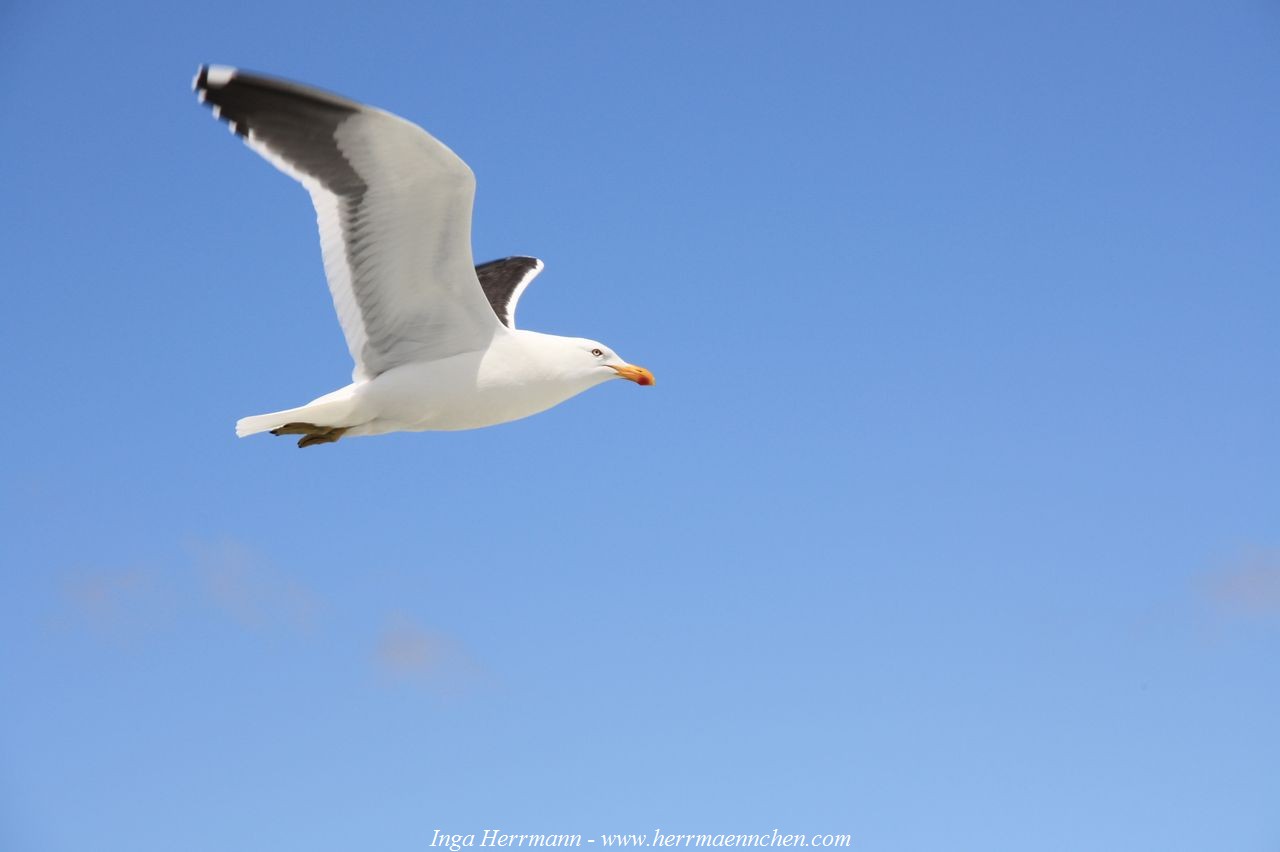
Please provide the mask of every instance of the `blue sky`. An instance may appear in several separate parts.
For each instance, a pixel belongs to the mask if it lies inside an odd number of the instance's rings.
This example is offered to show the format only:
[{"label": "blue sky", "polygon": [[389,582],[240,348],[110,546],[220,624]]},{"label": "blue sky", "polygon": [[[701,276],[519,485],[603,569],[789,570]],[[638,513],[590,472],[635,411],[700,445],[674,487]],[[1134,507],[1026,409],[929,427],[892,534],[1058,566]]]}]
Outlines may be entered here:
[{"label": "blue sky", "polygon": [[[17,3],[0,8],[0,88],[7,411],[0,609],[0,847],[17,850],[424,850],[434,832],[850,832],[856,850],[1274,850],[1280,842],[1280,568],[1277,320],[1280,315],[1280,12],[1273,3],[696,3]],[[301,403],[346,382],[351,367],[325,289],[306,193],[237,143],[196,104],[188,83],[199,62],[234,64],[319,84],[419,121],[477,172],[476,258],[532,253],[548,264],[519,309],[525,328],[599,338],[658,376],[654,389],[613,383],[530,420],[472,433],[394,435],[299,451],[286,439],[233,437],[235,418]]]}]

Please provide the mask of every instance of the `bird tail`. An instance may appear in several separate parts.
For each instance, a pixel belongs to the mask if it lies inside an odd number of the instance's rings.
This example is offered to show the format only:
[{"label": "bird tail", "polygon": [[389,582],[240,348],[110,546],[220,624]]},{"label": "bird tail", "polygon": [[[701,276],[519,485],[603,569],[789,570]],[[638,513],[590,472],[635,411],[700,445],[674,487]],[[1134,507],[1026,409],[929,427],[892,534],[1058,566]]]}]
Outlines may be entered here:
[{"label": "bird tail", "polygon": [[235,425],[238,438],[275,429],[290,423],[306,423],[324,427],[339,428],[357,425],[352,420],[354,398],[351,385],[321,397],[303,406],[284,410],[241,418]]},{"label": "bird tail", "polygon": [[293,417],[293,413],[305,411],[305,407],[283,411],[245,417],[240,419],[236,423],[236,433],[238,437],[242,437],[267,431],[284,425],[291,422],[297,422],[297,418]]}]

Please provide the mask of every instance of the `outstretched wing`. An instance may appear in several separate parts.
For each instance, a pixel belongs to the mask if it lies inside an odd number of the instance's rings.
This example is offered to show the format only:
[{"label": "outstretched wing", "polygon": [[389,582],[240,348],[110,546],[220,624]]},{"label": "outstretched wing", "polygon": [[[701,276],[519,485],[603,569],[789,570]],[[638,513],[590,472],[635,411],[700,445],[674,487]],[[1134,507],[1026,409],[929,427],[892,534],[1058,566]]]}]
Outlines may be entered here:
[{"label": "outstretched wing", "polygon": [[509,328],[515,328],[515,315],[517,303],[525,288],[543,269],[543,262],[536,258],[524,256],[515,256],[483,263],[476,267],[476,274],[487,299],[498,319]]},{"label": "outstretched wing", "polygon": [[469,242],[475,177],[463,161],[420,127],[391,114],[324,91],[223,66],[201,66],[193,84],[202,101],[256,152],[308,189],[317,213],[324,265],[332,298],[355,364],[354,379],[369,379],[399,364],[484,348],[499,328],[476,278]]}]

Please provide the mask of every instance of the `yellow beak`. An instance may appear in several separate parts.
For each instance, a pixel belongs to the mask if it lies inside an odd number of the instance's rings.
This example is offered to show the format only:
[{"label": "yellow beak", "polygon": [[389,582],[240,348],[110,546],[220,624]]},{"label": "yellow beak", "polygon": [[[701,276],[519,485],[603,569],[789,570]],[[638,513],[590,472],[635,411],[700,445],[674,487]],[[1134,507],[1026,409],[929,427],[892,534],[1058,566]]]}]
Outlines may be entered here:
[{"label": "yellow beak", "polygon": [[611,365],[620,377],[634,382],[643,386],[653,385],[655,382],[653,374],[645,368],[633,365],[613,366]]}]

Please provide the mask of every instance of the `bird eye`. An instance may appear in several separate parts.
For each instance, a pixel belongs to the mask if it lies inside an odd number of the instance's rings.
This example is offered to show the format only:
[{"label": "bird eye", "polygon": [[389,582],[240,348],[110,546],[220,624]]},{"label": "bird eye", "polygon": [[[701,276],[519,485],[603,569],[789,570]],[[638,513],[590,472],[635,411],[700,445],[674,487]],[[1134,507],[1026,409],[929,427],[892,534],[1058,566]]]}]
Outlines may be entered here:
[{"label": "bird eye", "polygon": [[597,348],[593,348],[590,353],[597,357],[602,357],[603,353],[601,349]]}]

